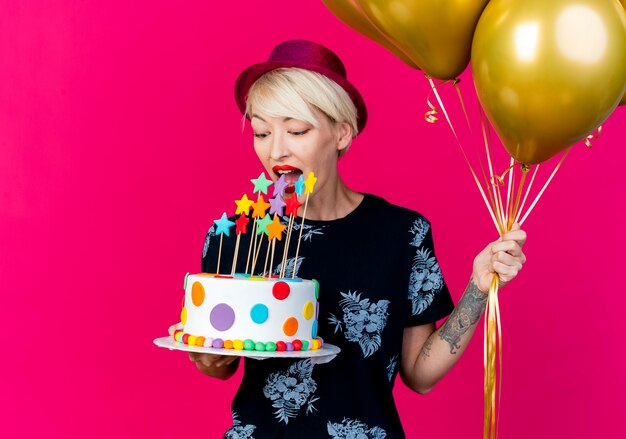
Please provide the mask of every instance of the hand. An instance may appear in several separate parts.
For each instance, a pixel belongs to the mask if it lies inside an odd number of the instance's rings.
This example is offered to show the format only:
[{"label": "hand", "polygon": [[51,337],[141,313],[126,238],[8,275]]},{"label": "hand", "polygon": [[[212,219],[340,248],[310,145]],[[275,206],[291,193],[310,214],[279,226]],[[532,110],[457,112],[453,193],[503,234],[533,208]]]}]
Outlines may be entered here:
[{"label": "hand", "polygon": [[[204,353],[200,353],[188,352],[190,361],[195,362],[199,370],[208,375],[214,376],[216,372],[212,372],[212,368],[221,368],[229,365],[239,358],[236,356],[220,355]],[[176,330],[182,330],[184,325],[180,322],[169,327],[168,332],[170,336],[173,336]]]},{"label": "hand", "polygon": [[522,249],[527,237],[526,233],[520,229],[519,223],[514,223],[511,230],[503,235],[500,239],[491,243],[475,257],[473,267],[473,280],[477,287],[485,293],[488,293],[491,284],[493,273],[499,274],[499,286],[502,287],[512,280],[518,274],[526,260],[525,256]]}]

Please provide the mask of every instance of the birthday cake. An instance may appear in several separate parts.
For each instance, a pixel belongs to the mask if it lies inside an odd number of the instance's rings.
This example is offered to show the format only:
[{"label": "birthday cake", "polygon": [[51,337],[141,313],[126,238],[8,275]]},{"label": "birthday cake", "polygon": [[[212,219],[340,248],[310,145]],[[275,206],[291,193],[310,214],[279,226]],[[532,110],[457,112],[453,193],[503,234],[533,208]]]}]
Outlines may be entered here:
[{"label": "birthday cake", "polygon": [[[215,236],[220,236],[216,274],[203,273],[186,276],[181,316],[182,329],[174,332],[174,339],[179,343],[208,348],[254,351],[301,351],[321,349],[323,341],[317,337],[319,306],[318,302],[319,288],[317,281],[297,278],[295,271],[288,273],[284,269],[295,220],[298,216],[298,208],[302,205],[297,196],[305,196],[304,213],[317,179],[311,171],[305,182],[302,175],[295,184],[289,184],[283,174],[276,182],[266,179],[264,172],[256,179],[251,180],[258,198],[255,203],[244,194],[240,200],[236,200],[238,218],[235,222],[229,220],[225,211],[215,223]],[[237,237],[229,275],[222,274],[221,253],[223,235],[229,236],[230,228],[236,225]],[[268,274],[282,255],[275,255],[276,242],[282,239],[285,231],[285,243],[279,277]],[[265,277],[253,276],[263,243],[266,247],[263,273],[270,264]],[[247,233],[250,219],[254,219],[247,251],[240,249],[240,236]],[[238,257],[241,252],[248,255],[246,262],[246,274],[235,273]],[[274,195],[267,204],[263,197],[270,185],[274,185]],[[297,261],[304,218],[303,214],[295,255]],[[281,224],[279,218],[284,212],[289,218],[288,226]],[[285,198],[286,188],[292,186],[289,196]]]},{"label": "birthday cake", "polygon": [[241,275],[227,276],[202,273],[185,276],[185,292],[181,314],[182,329],[173,334],[176,341],[190,345],[212,348],[257,351],[281,351],[316,350],[322,346],[322,341],[317,336],[317,327],[319,284],[314,280],[283,278],[248,277]]}]

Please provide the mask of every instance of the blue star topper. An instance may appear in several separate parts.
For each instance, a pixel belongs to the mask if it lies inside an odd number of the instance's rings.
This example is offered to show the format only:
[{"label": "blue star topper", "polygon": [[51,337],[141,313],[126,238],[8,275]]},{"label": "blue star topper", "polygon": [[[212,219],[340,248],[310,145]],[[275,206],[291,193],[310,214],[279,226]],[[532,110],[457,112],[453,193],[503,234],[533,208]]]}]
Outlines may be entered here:
[{"label": "blue star topper", "polygon": [[230,228],[231,227],[235,225],[235,222],[230,221],[228,218],[226,213],[224,211],[221,218],[217,220],[213,220],[217,228],[214,234],[219,235],[225,232],[226,236],[229,236],[229,232]]},{"label": "blue star topper", "polygon": [[298,179],[295,184],[295,192],[296,192],[298,196],[302,196],[304,194],[304,190],[305,186],[303,175],[300,175],[300,176]]}]

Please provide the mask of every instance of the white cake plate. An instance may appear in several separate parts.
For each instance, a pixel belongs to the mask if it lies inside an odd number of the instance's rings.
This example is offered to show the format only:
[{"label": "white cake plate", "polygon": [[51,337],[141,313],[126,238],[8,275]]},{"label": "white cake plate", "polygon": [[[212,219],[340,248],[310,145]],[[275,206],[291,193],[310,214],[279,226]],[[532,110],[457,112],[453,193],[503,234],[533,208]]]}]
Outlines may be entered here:
[{"label": "white cake plate", "polygon": [[311,358],[312,364],[322,364],[327,363],[334,359],[340,351],[339,347],[325,343],[321,348],[316,350],[296,351],[275,351],[271,352],[265,351],[253,351],[226,349],[211,348],[196,346],[191,346],[176,341],[170,336],[157,338],[153,341],[156,346],[174,350],[221,355],[241,356],[248,358],[261,360],[269,358]]}]

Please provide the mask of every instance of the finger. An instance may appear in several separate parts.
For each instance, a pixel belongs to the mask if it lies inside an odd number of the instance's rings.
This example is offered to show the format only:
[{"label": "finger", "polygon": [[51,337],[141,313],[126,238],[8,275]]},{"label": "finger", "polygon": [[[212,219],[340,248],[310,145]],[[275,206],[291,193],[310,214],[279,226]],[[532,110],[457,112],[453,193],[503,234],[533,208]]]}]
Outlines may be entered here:
[{"label": "finger", "polygon": [[494,261],[493,266],[495,271],[499,276],[501,281],[505,283],[510,281],[518,274],[521,269],[521,264],[513,266],[506,265],[498,261]]},{"label": "finger", "polygon": [[511,254],[504,252],[499,252],[495,254],[491,257],[492,262],[499,262],[503,264],[508,266],[512,266],[521,265],[521,261],[516,257],[511,255]]},{"label": "finger", "polygon": [[182,329],[183,327],[182,323],[180,321],[178,324],[172,325],[168,328],[168,332],[170,336],[173,336],[176,330]]},{"label": "finger", "polygon": [[500,252],[505,252],[511,255],[515,256],[519,256],[522,252],[521,246],[515,241],[510,240],[504,241],[496,243],[492,246],[492,254],[496,254]]},{"label": "finger", "polygon": [[502,237],[502,241],[511,240],[517,241],[520,246],[523,246],[526,241],[527,237],[527,235],[525,231],[521,230],[511,230],[503,235]]}]

